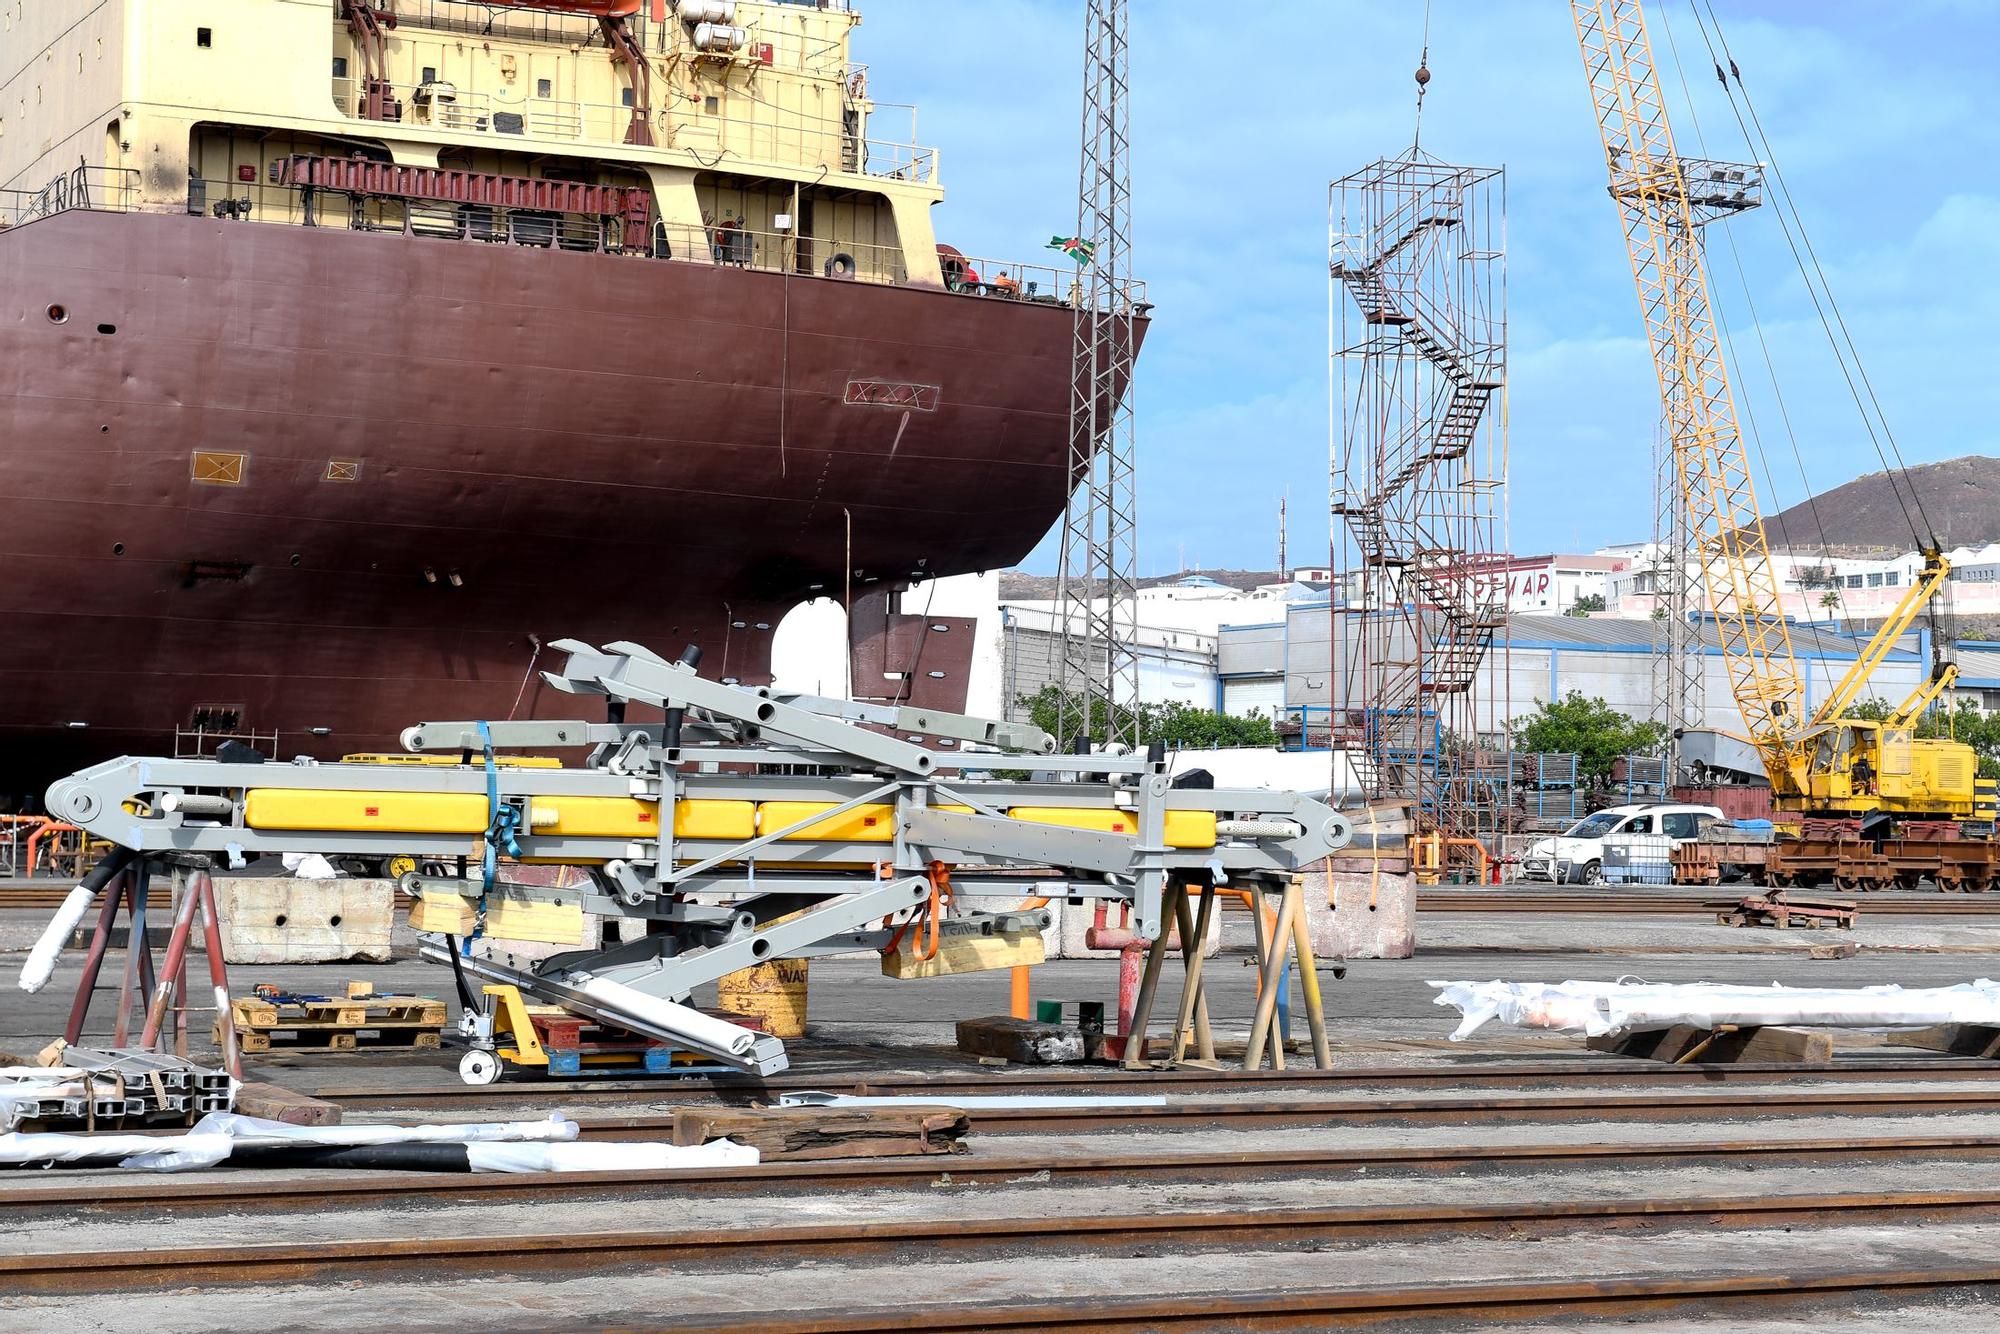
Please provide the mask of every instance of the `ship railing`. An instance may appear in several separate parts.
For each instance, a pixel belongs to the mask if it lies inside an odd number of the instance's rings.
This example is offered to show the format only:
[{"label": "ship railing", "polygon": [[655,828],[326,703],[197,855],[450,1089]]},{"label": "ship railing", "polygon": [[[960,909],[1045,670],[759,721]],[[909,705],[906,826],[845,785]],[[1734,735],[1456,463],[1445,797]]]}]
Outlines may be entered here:
[{"label": "ship railing", "polygon": [[217,751],[224,743],[233,741],[249,746],[270,758],[278,757],[279,734],[275,731],[263,732],[252,730],[224,731],[182,727],[176,729],[174,755],[176,759],[199,758],[214,758]]},{"label": "ship railing", "polygon": [[71,210],[119,212],[129,211],[137,200],[138,172],[132,169],[79,165],[35,190],[0,189],[0,230]]},{"label": "ship railing", "polygon": [[910,279],[902,247],[795,235],[789,232],[759,231],[727,226],[699,226],[656,222],[654,254],[675,260],[902,286]]},{"label": "ship railing", "polygon": [[[1073,307],[1084,301],[1090,285],[1082,267],[1074,263],[1062,266],[1006,261],[943,253],[941,260],[946,288],[963,294]],[[1126,306],[1142,314],[1150,308],[1144,281],[1126,278],[1100,287],[1099,303],[1110,312]]]},{"label": "ship railing", "polygon": [[623,219],[379,195],[355,195],[325,187],[315,191],[309,212],[303,190],[296,186],[254,182],[196,179],[188,183],[187,212],[232,221],[307,225],[477,243],[510,244],[577,252],[654,253],[653,240],[635,241],[628,237]]},{"label": "ship railing", "polygon": [[[909,113],[910,139],[870,137],[851,131],[846,120],[784,112],[784,123],[716,116],[686,116],[673,109],[653,109],[649,126],[657,147],[685,152],[704,168],[714,168],[723,157],[932,185],[940,175],[937,149],[916,143],[914,108],[896,106],[885,110]],[[506,99],[435,81],[415,88],[391,86],[404,124],[482,138],[535,140],[626,147],[634,115],[629,106],[525,96]],[[362,120],[356,81],[342,76],[331,81],[331,98],[341,117]]]}]

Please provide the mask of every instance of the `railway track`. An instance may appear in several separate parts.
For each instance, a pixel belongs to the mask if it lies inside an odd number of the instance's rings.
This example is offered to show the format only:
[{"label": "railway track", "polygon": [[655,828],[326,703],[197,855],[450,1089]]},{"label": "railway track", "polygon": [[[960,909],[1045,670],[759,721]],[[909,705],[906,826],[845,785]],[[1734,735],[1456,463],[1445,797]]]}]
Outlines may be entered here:
[{"label": "railway track", "polygon": [[[1566,1199],[1438,1204],[1350,1204],[1329,1207],[1066,1215],[1055,1228],[1046,1216],[917,1218],[870,1222],[846,1218],[797,1226],[732,1229],[708,1227],[548,1233],[451,1235],[445,1218],[442,1232],[352,1240],[318,1238],[210,1246],[84,1248],[9,1254],[0,1265],[0,1291],[13,1294],[219,1287],[276,1282],[386,1280],[414,1274],[465,1277],[556,1271],[565,1274],[667,1264],[683,1271],[731,1269],[804,1260],[857,1260],[989,1251],[1073,1255],[1094,1250],[1127,1255],[1136,1247],[1297,1249],[1400,1237],[1542,1234],[1614,1227],[1782,1228],[1984,1219],[2000,1204],[2000,1189]],[[798,1328],[848,1328],[833,1314]],[[988,1307],[965,1307],[952,1313],[986,1314]],[[659,1174],[678,1181],[696,1174]]]},{"label": "railway track", "polygon": [[479,1087],[454,1081],[423,1085],[335,1085],[301,1090],[352,1109],[439,1110],[490,1106],[512,1094],[546,1104],[571,1097],[584,1106],[631,1102],[656,1103],[702,1095],[770,1100],[785,1092],[815,1090],[856,1094],[937,1098],[1055,1092],[1193,1094],[1287,1088],[1511,1089],[1620,1084],[1663,1086],[1785,1082],[1836,1083],[1887,1081],[1994,1081],[2000,1070],[1992,1061],[1955,1058],[1847,1058],[1822,1066],[1763,1063],[1676,1066],[1604,1056],[1587,1061],[1453,1062],[1449,1064],[1243,1071],[1129,1071],[1103,1067],[1028,1069],[976,1075],[949,1073],[872,1073],[862,1077],[825,1070],[797,1070],[759,1080],[722,1078],[642,1082],[528,1081]]},{"label": "railway track", "polygon": [[[1155,1106],[981,1107],[972,1114],[976,1130],[987,1135],[1200,1130],[1254,1131],[1263,1129],[1368,1125],[1573,1123],[1619,1121],[1680,1122],[1780,1116],[1882,1116],[2000,1111],[2000,1088],[1861,1089],[1745,1089],[1723,1092],[1534,1095],[1479,1098],[1299,1099],[1284,1101],[1188,1101]],[[578,1116],[583,1138],[614,1141],[656,1141],[671,1134],[676,1117],[668,1112],[619,1116]],[[519,1115],[522,1108],[506,1108],[495,1115]]]},{"label": "railway track", "polygon": [[[1742,898],[1761,892],[1747,885],[1733,897],[1714,892],[1702,895],[1669,892],[1641,893],[1602,891],[1548,892],[1501,889],[1474,891],[1418,890],[1416,904],[1419,913],[1462,914],[1512,914],[1517,913],[1709,916],[1736,908]],[[1858,902],[1864,918],[1901,917],[2000,917],[2000,896],[1866,892],[1838,895],[1830,887],[1824,894]]]},{"label": "railway track", "polygon": [[[1048,1119],[997,1120],[994,1110],[981,1110],[973,1124],[984,1136],[976,1153],[887,1159],[774,1161],[747,1168],[607,1174],[454,1175],[391,1172],[249,1177],[226,1173],[197,1177],[144,1177],[109,1183],[86,1176],[42,1177],[12,1188],[0,1173],[0,1219],[50,1211],[123,1211],[165,1208],[184,1216],[206,1211],[329,1209],[414,1200],[527,1200],[581,1195],[802,1193],[897,1187],[1037,1183],[1116,1184],[1139,1178],[1203,1182],[1274,1178],[1329,1177],[1368,1171],[1455,1172],[1516,1168],[1658,1166],[1706,1162],[1841,1165],[1895,1159],[2000,1158],[2000,1136],[1939,1134],[1854,1137],[1760,1137],[1745,1134],[1696,1140],[1591,1143],[1567,1134],[1542,1142],[1447,1146],[1198,1150],[1163,1159],[1158,1148],[1065,1154],[1023,1154],[1008,1148],[1006,1135],[1075,1130],[1077,1124]],[[1732,1110],[1763,1115],[1903,1115],[1991,1109],[2000,1103],[2000,1092],[1977,1102],[1917,1095],[1866,1102],[1804,1102],[1743,1097]],[[1181,1122],[1131,1120],[1100,1108],[1096,1130],[1255,1129],[1272,1125],[1259,1111],[1235,1123],[1208,1118]],[[671,1116],[652,1118],[584,1119],[583,1138],[593,1140],[659,1140],[672,1128]],[[1672,1122],[1717,1117],[1716,1103],[1648,1115],[1642,1105],[1625,1104],[1603,1120]],[[1582,1100],[1563,1110],[1558,1124],[1572,1128],[1599,1117],[1606,1105]],[[1499,1107],[1466,1118],[1472,1124],[1521,1124]],[[1338,1117],[1284,1124],[1339,1125]],[[1394,1114],[1360,1123],[1395,1124]]]}]

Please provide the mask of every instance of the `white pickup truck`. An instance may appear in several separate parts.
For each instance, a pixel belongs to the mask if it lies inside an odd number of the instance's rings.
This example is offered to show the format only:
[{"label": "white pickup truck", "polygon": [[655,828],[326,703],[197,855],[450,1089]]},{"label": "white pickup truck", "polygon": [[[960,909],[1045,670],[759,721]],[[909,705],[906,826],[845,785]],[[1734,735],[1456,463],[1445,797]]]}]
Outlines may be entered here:
[{"label": "white pickup truck", "polygon": [[1562,834],[1534,842],[1521,857],[1520,880],[1597,885],[1603,883],[1604,841],[1612,836],[1662,836],[1673,846],[1695,839],[1706,824],[1727,819],[1722,811],[1714,806],[1671,804],[1639,804],[1618,806],[1592,813]]}]

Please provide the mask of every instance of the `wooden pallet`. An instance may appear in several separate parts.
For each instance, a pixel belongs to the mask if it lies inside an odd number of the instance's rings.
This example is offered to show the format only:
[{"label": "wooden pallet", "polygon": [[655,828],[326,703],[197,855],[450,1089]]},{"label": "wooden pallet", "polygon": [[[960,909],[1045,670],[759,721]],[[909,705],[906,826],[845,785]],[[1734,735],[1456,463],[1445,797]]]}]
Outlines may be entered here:
[{"label": "wooden pallet", "polygon": [[[431,998],[374,993],[366,983],[350,983],[346,998],[291,998],[273,988],[259,987],[255,995],[231,1001],[231,1012],[241,1051],[248,1053],[270,1051],[275,1043],[298,1048],[348,1052],[363,1047],[399,1046],[420,1049],[438,1049],[447,1015],[446,1003]],[[218,1023],[216,1041],[222,1040]]]}]

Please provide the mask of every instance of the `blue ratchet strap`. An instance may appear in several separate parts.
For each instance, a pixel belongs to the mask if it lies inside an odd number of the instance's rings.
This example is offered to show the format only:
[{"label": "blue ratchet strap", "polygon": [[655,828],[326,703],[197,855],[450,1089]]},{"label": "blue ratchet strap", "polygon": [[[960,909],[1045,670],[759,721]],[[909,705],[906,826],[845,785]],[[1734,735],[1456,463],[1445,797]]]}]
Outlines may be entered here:
[{"label": "blue ratchet strap", "polygon": [[498,774],[488,722],[482,721],[477,724],[484,756],[489,813],[489,823],[485,834],[482,871],[482,900],[495,883],[498,857],[501,853],[518,858],[521,854],[517,836],[520,819],[518,810],[499,801]]}]

